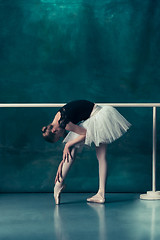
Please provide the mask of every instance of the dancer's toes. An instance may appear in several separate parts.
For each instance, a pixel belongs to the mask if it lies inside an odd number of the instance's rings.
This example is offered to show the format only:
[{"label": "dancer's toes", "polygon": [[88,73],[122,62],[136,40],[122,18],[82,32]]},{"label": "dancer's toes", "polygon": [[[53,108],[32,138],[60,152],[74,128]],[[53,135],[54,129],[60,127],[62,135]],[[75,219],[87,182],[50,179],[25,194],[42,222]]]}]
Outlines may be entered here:
[{"label": "dancer's toes", "polygon": [[55,184],[54,190],[54,194],[55,204],[58,205],[60,204],[60,195],[63,190],[66,186],[67,185],[57,186]]},{"label": "dancer's toes", "polygon": [[92,198],[87,198],[87,202],[101,203],[105,203],[105,198],[98,193],[97,194],[91,197]]}]

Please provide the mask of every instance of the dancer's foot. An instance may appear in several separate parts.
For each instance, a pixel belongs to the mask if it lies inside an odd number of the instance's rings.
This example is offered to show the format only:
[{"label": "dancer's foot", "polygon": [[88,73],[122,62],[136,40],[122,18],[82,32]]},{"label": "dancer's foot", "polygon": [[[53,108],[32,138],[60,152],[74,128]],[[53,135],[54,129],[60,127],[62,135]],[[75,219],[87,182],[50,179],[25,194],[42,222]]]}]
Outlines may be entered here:
[{"label": "dancer's foot", "polygon": [[54,194],[55,204],[58,205],[60,204],[60,195],[63,190],[66,186],[67,185],[58,185],[56,184],[54,188]]},{"label": "dancer's foot", "polygon": [[87,202],[101,203],[105,203],[105,199],[104,194],[103,194],[100,192],[98,192],[98,193],[90,198],[87,198]]}]

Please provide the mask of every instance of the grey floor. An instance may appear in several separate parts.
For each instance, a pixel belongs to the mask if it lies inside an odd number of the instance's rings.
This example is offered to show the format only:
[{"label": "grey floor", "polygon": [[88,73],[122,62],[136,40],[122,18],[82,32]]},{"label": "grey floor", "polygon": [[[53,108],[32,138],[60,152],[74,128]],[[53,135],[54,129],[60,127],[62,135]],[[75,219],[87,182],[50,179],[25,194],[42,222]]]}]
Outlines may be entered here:
[{"label": "grey floor", "polygon": [[75,194],[67,193],[62,193],[62,204],[56,207],[53,200],[53,194],[43,194],[0,194],[0,240],[16,240],[20,239],[35,240],[57,240],[117,240],[121,239],[126,240],[160,240],[160,201],[152,201],[140,200],[138,194],[106,194],[107,201],[104,205],[91,203],[90,204],[86,202],[86,198],[93,194],[86,194],[79,193]]}]

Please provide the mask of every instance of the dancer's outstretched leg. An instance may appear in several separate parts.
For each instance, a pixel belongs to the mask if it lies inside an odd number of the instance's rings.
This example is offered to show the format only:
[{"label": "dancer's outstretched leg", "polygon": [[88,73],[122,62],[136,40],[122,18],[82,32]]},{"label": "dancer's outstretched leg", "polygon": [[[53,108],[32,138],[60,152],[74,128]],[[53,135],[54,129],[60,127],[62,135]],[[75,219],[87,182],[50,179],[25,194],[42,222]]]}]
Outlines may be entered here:
[{"label": "dancer's outstretched leg", "polygon": [[97,194],[92,197],[87,199],[88,202],[92,202],[103,203],[105,202],[105,190],[107,174],[107,165],[106,154],[107,144],[102,144],[98,147],[96,147],[96,153],[99,165],[99,189],[97,193]]},{"label": "dancer's outstretched leg", "polygon": [[[62,177],[58,180],[60,180],[60,182],[57,181],[54,188],[54,194],[55,202],[56,204],[60,204],[60,194],[65,187],[64,182],[64,180],[66,177],[70,168],[74,161],[76,156],[76,150],[74,147],[71,152],[71,154],[72,158],[69,158],[69,161],[66,160],[62,165],[62,169],[61,171],[62,175],[61,173]],[[61,168],[60,164],[59,167]]]}]

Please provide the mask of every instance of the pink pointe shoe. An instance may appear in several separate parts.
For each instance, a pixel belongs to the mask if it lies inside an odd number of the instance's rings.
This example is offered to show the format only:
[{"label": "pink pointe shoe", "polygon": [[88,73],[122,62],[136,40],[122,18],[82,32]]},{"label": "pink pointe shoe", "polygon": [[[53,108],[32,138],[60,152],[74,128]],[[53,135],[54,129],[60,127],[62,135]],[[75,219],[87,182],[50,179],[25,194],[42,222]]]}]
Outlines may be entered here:
[{"label": "pink pointe shoe", "polygon": [[101,194],[97,194],[92,197],[90,198],[87,198],[87,202],[98,203],[105,203],[105,198],[100,195]]},{"label": "pink pointe shoe", "polygon": [[60,196],[61,192],[65,189],[66,185],[62,185],[61,187],[54,187],[54,194],[55,204],[58,205],[60,204]]}]

